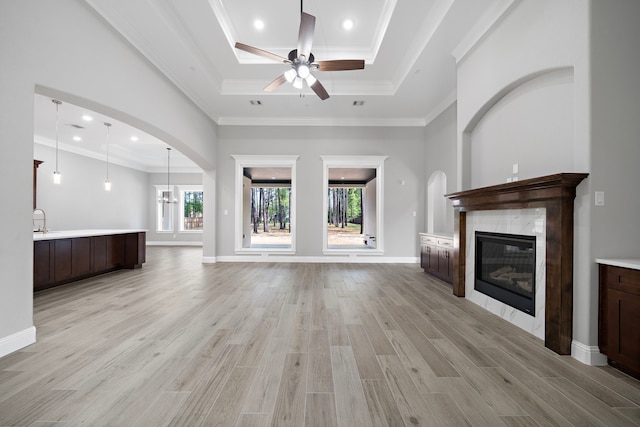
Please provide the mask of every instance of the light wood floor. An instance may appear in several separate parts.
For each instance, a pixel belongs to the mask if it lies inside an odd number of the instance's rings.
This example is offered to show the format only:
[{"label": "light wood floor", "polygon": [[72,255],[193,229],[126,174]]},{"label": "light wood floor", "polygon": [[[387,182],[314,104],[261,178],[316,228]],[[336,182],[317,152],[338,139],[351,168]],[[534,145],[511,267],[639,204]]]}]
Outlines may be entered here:
[{"label": "light wood floor", "polygon": [[545,349],[542,342],[472,304],[453,296],[448,286],[424,274],[416,265],[280,264],[201,264],[201,248],[148,248],[148,262],[140,270],[123,271],[37,294],[34,304],[38,343],[0,359],[0,425],[225,426],[363,426],[474,425],[483,426],[584,425],[640,425],[640,383],[608,367],[589,367]]}]

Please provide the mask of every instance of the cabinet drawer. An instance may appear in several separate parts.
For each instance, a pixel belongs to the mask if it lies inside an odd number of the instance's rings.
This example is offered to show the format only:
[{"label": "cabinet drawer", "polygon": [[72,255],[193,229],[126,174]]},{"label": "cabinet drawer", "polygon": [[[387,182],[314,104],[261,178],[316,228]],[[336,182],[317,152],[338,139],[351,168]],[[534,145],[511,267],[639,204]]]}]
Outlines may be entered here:
[{"label": "cabinet drawer", "polygon": [[619,267],[606,266],[605,281],[607,288],[613,289],[632,294],[640,295],[640,271],[636,270]]},{"label": "cabinet drawer", "polygon": [[453,246],[453,241],[449,239],[443,239],[439,238],[438,240],[437,238],[437,245],[440,246],[450,248],[454,247]]},{"label": "cabinet drawer", "polygon": [[436,240],[434,237],[422,235],[421,234],[420,239],[421,244],[436,244]]}]

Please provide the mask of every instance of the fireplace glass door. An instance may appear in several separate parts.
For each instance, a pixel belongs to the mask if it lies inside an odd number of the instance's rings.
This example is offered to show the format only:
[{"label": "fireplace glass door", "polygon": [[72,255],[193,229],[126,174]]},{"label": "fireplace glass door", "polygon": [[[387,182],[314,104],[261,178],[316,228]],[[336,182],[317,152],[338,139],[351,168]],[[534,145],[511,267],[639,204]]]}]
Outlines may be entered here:
[{"label": "fireplace glass door", "polygon": [[495,233],[476,232],[475,289],[491,297],[526,313],[531,315],[535,315],[535,236],[516,235]]}]

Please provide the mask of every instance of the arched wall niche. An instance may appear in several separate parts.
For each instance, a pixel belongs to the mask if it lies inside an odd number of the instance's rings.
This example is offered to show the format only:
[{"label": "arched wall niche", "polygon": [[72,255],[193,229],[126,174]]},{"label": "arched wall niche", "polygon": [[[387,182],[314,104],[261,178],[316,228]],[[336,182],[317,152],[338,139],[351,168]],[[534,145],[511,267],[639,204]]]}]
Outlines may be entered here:
[{"label": "arched wall niche", "polygon": [[523,77],[507,85],[483,104],[464,127],[461,136],[461,148],[462,188],[469,189],[503,183],[510,179],[524,179],[556,173],[574,171],[574,106],[573,102],[574,80],[573,67],[562,67],[539,71]]}]

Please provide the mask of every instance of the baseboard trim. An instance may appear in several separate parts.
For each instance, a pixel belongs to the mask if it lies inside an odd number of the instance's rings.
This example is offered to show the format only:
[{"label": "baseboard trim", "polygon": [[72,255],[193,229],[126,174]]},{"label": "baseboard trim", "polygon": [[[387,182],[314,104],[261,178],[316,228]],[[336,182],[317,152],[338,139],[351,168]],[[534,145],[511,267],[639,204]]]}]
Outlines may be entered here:
[{"label": "baseboard trim", "polygon": [[202,259],[202,263],[207,264],[215,264],[217,261],[216,257],[203,257]]},{"label": "baseboard trim", "polygon": [[571,345],[571,353],[572,357],[583,363],[587,365],[594,366],[600,366],[607,365],[607,356],[601,353],[598,346],[588,346],[574,340]]},{"label": "baseboard trim", "polygon": [[26,329],[5,337],[0,338],[0,357],[7,355],[36,342],[36,330],[35,325],[31,327]]},{"label": "baseboard trim", "polygon": [[202,242],[180,241],[151,241],[147,240],[146,243],[147,246],[203,246]]},{"label": "baseboard trim", "polygon": [[419,258],[415,257],[379,257],[347,255],[341,256],[316,256],[312,257],[300,256],[285,256],[274,254],[262,253],[264,254],[233,256],[224,256],[216,257],[214,262],[272,262],[295,263],[357,263],[382,264],[386,263],[403,264],[415,264],[419,263]]}]

